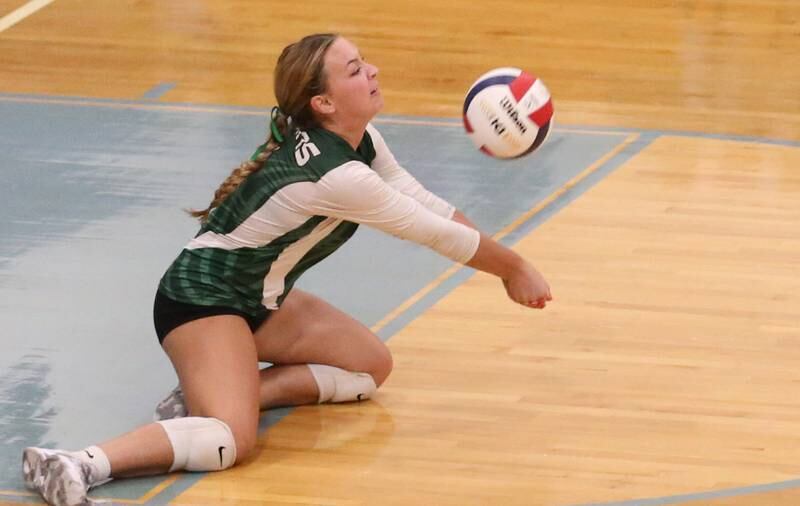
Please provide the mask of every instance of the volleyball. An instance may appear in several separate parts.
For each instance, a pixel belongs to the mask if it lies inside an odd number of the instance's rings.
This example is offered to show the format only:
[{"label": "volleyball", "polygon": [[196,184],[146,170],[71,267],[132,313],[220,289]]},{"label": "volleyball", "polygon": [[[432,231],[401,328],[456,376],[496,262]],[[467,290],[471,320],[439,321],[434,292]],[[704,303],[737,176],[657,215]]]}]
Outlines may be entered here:
[{"label": "volleyball", "polygon": [[554,111],[550,94],[543,82],[533,75],[518,68],[504,67],[494,69],[480,76],[467,91],[463,107],[463,122],[468,136],[481,151],[493,157],[505,159],[518,158],[531,153],[540,147],[547,137],[552,126]]}]

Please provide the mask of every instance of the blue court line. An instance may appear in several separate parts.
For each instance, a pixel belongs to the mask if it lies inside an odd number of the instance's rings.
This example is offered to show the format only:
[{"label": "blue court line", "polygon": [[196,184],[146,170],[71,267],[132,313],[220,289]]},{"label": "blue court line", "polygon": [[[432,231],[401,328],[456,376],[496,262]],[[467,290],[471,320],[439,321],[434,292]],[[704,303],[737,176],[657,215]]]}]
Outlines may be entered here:
[{"label": "blue court line", "polygon": [[[615,156],[504,237],[500,242],[509,246],[517,242],[619,167],[639,153],[660,136],[679,136],[796,147],[800,147],[800,141],[728,134],[719,134],[691,131],[634,129],[618,127],[602,127],[562,125],[566,128],[578,128],[598,132],[641,133],[641,137]],[[159,108],[180,107],[187,111],[245,114],[268,113],[266,108],[186,103],[168,103],[150,104],[142,100],[100,99],[85,97],[0,93],[0,101],[35,101],[41,103],[58,101],[72,103],[76,106],[141,106],[145,104]],[[746,495],[755,493],[800,488],[800,479],[771,483],[656,498],[637,499],[618,502],[595,503],[583,504],[578,506],[651,506],[675,504],[680,502]],[[469,268],[462,268],[383,327],[378,333],[382,340],[386,341],[472,276],[475,271]],[[187,473],[153,498],[142,504],[157,505],[167,504],[204,477],[208,473]],[[293,408],[283,408],[270,411],[263,415],[259,427],[259,434],[279,421],[291,412]],[[387,115],[378,119],[421,120],[420,127],[426,120],[439,123],[451,123],[455,126],[461,125],[458,121],[445,118],[429,118]]]},{"label": "blue court line", "polygon": [[173,102],[162,102],[154,103],[148,100],[136,99],[103,98],[57,95],[17,94],[0,93],[0,102],[71,105],[78,107],[99,107],[126,108],[150,110],[171,110],[178,109],[182,111],[227,114],[239,114],[268,115],[269,110],[263,107],[223,105]]},{"label": "blue court line", "polygon": [[617,502],[593,503],[577,505],[575,506],[658,506],[675,504],[680,502],[713,499],[740,496],[758,493],[784,490],[796,488],[800,488],[800,479],[790,480],[766,484],[748,486],[704,492],[684,494],[657,498],[628,500]]},{"label": "blue court line", "polygon": [[767,137],[734,134],[714,133],[685,130],[655,129],[633,129],[622,127],[616,127],[610,126],[606,127],[562,125],[566,128],[571,127],[579,128],[583,130],[594,130],[611,132],[630,133],[650,133],[659,136],[667,136],[688,137],[739,142],[744,142],[792,147],[800,147],[800,141],[796,140],[771,138]]},{"label": "blue court line", "polygon": [[[13,502],[15,504],[43,504],[43,500],[39,496],[14,494],[8,493],[7,495],[4,490],[4,493],[0,494],[0,500],[5,501]],[[1,504],[7,504],[5,503],[0,503]]]},{"label": "blue court line", "polygon": [[176,83],[170,82],[162,82],[152,88],[146,92],[142,95],[141,99],[148,100],[157,100],[171,90],[176,87]]},{"label": "blue court line", "polygon": [[[10,93],[0,93],[0,101],[17,102],[30,101],[38,103],[58,102],[83,106],[99,106],[165,109],[180,108],[188,112],[194,111],[227,114],[259,114],[268,115],[270,108],[254,106],[243,106],[193,103],[189,102],[164,102],[154,103],[150,100],[132,99],[99,98],[78,96]],[[559,126],[565,128],[578,128],[589,131],[616,133],[648,133],[660,136],[672,136],[691,137],[786,146],[793,147],[800,147],[800,140],[780,139],[766,137],[681,130],[628,128],[608,126],[585,126],[565,124],[557,125],[555,131],[559,131]],[[461,125],[461,121],[449,118],[419,116],[381,115],[376,120],[387,119],[427,121],[443,124]]]}]

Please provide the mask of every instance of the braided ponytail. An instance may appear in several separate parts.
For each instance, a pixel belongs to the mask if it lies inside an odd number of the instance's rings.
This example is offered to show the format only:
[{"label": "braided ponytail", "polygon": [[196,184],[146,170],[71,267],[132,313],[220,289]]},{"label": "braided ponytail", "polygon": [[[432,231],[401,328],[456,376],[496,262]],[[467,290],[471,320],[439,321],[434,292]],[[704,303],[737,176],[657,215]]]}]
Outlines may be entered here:
[{"label": "braided ponytail", "polygon": [[253,157],[249,160],[242,162],[239,167],[235,168],[214,193],[214,197],[208,207],[202,210],[190,209],[186,212],[193,217],[198,218],[201,224],[206,224],[211,211],[220,206],[231,193],[250,175],[262,169],[270,155],[279,148],[288,132],[290,120],[275,106],[271,114],[270,128],[265,143],[260,146]]},{"label": "braided ponytail", "polygon": [[278,107],[273,107],[267,140],[250,160],[242,163],[218,188],[210,205],[205,210],[187,210],[190,215],[199,219],[203,225],[207,222],[210,212],[221,205],[224,201],[247,177],[261,169],[269,157],[283,143],[283,137],[289,135],[294,128],[308,129],[319,125],[310,104],[312,97],[325,92],[327,84],[324,69],[324,58],[327,51],[339,36],[332,33],[321,33],[307,36],[296,42],[285,47],[278,59],[274,75],[274,86]]}]

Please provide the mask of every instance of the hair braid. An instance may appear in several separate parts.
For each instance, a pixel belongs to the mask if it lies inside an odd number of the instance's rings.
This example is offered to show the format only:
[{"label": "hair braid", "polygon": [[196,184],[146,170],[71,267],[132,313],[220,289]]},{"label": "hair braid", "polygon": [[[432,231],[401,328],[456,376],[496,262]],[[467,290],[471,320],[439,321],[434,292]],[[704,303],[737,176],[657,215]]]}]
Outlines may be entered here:
[{"label": "hair braid", "polygon": [[319,126],[310,102],[314,96],[325,92],[327,84],[324,68],[324,59],[327,51],[339,36],[331,32],[306,36],[300,40],[285,47],[278,59],[274,75],[275,94],[279,108],[273,109],[267,141],[256,156],[236,167],[215,193],[213,200],[207,208],[202,210],[187,210],[190,215],[199,219],[202,224],[207,223],[210,213],[222,204],[229,195],[249,176],[262,168],[271,154],[279,147],[282,141],[281,137],[288,137],[296,127],[305,129]]}]

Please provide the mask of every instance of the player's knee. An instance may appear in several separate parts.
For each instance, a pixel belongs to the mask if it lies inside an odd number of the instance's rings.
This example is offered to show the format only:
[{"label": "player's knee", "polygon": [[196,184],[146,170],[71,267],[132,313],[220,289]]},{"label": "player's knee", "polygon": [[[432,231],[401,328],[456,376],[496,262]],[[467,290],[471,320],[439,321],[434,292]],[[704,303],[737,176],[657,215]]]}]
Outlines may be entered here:
[{"label": "player's knee", "polygon": [[257,428],[252,428],[248,427],[233,431],[234,438],[237,450],[236,464],[243,462],[254,453],[257,443]]},{"label": "player's knee", "polygon": [[173,450],[173,462],[169,471],[185,470],[190,471],[216,471],[225,469],[234,465],[238,461],[239,446],[230,427],[223,421],[216,418],[204,417],[186,417],[161,421],[157,422],[165,431]]},{"label": "player's knee", "polygon": [[377,385],[370,372],[354,372],[335,367],[322,364],[307,364],[316,383],[319,392],[318,403],[325,403],[329,402],[333,403],[359,401],[367,400],[373,397],[377,389]]},{"label": "player's knee", "polygon": [[215,417],[225,423],[230,429],[236,449],[236,464],[241,463],[253,454],[257,443],[258,419],[245,416],[241,416],[241,412],[233,413],[217,412]]}]

